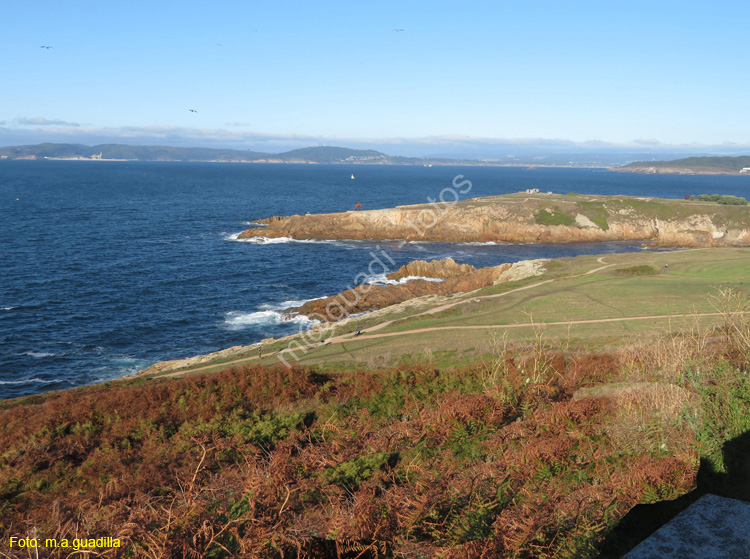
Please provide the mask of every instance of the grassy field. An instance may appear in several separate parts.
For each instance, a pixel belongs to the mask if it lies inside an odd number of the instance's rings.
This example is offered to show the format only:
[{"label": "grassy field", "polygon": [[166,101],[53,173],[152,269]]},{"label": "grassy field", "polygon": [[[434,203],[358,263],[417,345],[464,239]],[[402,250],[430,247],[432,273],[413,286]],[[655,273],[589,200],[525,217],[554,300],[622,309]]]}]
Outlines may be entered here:
[{"label": "grassy field", "polygon": [[[508,194],[464,200],[457,203],[456,208],[484,208],[500,205],[512,209],[516,207],[530,208],[536,217],[536,222],[542,225],[572,225],[575,221],[573,216],[579,213],[586,216],[603,230],[608,230],[608,219],[619,216],[627,216],[639,219],[658,219],[664,221],[687,219],[697,214],[711,215],[715,223],[730,226],[747,226],[750,222],[750,213],[741,208],[721,205],[714,201],[685,199],[670,199],[647,197],[587,195],[571,193],[564,194],[548,193],[529,194],[520,192]],[[429,205],[416,205],[408,207],[429,209]],[[700,192],[689,192],[685,194],[700,195]]]},{"label": "grassy field", "polygon": [[[524,280],[523,285],[542,284],[525,290],[508,293],[519,285],[506,284],[464,297],[461,303],[438,313],[396,318],[392,324],[376,331],[371,335],[400,334],[387,337],[367,338],[367,325],[360,324],[366,335],[346,342],[313,349],[302,358],[302,362],[320,364],[330,361],[365,362],[369,364],[389,365],[411,354],[432,354],[443,351],[455,352],[458,362],[487,353],[494,339],[504,335],[515,342],[532,341],[541,329],[549,342],[570,347],[598,348],[617,343],[623,336],[681,328],[697,319],[704,325],[717,324],[718,316],[671,317],[667,315],[687,315],[717,312],[710,300],[721,286],[741,287],[750,275],[750,259],[747,251],[742,249],[700,249],[608,255],[599,262],[592,256],[559,259],[546,276]],[[654,274],[621,274],[617,272],[647,265]],[[611,266],[589,275],[583,274],[611,263]],[[548,278],[556,281],[541,284]],[[587,322],[613,319],[608,322]],[[664,317],[643,319],[639,317]]]},{"label": "grassy field", "polygon": [[[446,366],[461,365],[482,358],[490,352],[495,341],[501,337],[520,345],[535,343],[540,336],[551,346],[576,350],[599,350],[617,346],[624,337],[680,330],[698,323],[704,326],[714,326],[720,322],[712,297],[723,287],[743,288],[750,273],[750,251],[738,248],[632,252],[631,253],[556,259],[549,262],[544,275],[498,285],[472,293],[446,298],[428,297],[421,305],[419,300],[367,315],[336,328],[332,343],[294,352],[302,364],[324,366],[335,371],[355,364],[384,367],[419,358]],[[277,341],[264,347],[262,363],[270,365],[278,362],[277,352],[287,347],[293,338]],[[235,357],[217,363],[183,370],[218,371],[239,358]],[[364,334],[356,338],[350,335],[358,326]],[[250,350],[245,358],[257,358],[256,350]]]}]

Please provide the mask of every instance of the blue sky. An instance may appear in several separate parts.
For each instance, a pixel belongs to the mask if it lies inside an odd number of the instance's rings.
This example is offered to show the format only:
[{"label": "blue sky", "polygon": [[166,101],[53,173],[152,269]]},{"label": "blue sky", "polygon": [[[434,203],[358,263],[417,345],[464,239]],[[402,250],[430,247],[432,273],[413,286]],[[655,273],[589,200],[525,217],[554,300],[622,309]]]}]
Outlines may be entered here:
[{"label": "blue sky", "polygon": [[746,2],[523,2],[225,2],[66,2],[39,0],[4,4],[0,30],[0,145],[50,140],[63,141],[245,146],[327,143],[345,145],[355,140],[384,139],[398,144],[402,139],[459,136],[469,139],[553,138],[584,142],[594,140],[624,144],[645,140],[671,144],[750,144],[749,74],[750,4]]}]

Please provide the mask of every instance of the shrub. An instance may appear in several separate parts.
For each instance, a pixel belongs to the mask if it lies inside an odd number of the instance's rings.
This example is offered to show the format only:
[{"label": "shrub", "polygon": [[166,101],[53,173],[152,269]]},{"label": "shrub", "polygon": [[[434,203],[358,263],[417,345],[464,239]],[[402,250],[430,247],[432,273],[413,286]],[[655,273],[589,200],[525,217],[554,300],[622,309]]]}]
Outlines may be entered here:
[{"label": "shrub", "polygon": [[740,197],[731,195],[722,195],[714,194],[710,195],[702,194],[698,196],[698,200],[703,201],[715,202],[721,205],[747,205],[747,201],[744,197]]}]

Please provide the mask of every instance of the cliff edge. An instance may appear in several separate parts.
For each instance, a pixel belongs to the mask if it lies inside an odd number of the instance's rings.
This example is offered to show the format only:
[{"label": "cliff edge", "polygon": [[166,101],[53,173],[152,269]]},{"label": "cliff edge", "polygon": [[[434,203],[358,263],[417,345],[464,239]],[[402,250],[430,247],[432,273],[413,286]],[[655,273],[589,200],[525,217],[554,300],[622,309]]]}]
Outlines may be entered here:
[{"label": "cliff edge", "polygon": [[670,247],[750,246],[750,212],[746,206],[723,206],[713,202],[622,196],[601,196],[570,194],[517,193],[493,197],[475,198],[456,202],[414,205],[385,209],[265,218],[254,223],[264,226],[246,230],[238,236],[239,240],[288,237],[298,239],[406,240],[415,241],[523,243],[594,241],[643,241],[653,246]]}]

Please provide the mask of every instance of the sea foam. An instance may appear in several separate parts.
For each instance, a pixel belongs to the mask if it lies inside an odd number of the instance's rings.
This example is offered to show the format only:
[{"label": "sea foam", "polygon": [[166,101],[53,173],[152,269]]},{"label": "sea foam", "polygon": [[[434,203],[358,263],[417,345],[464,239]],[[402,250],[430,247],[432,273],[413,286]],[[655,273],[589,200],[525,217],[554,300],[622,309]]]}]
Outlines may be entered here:
[{"label": "sea foam", "polygon": [[327,244],[342,245],[341,241],[333,240],[301,239],[295,239],[291,237],[269,237],[259,236],[242,239],[239,238],[242,232],[237,232],[239,233],[230,234],[224,237],[224,240],[264,245],[271,244],[301,243],[314,244]]},{"label": "sea foam", "polygon": [[376,274],[378,275],[371,276],[366,279],[364,283],[372,285],[397,285],[406,283],[413,280],[423,280],[433,282],[443,282],[444,278],[434,278],[419,276],[407,276],[398,280],[388,279],[385,274]]},{"label": "sea foam", "polygon": [[61,354],[59,354],[47,352],[41,352],[27,351],[29,352],[24,352],[19,355],[23,355],[39,359],[47,357],[53,357]]},{"label": "sea foam", "polygon": [[14,385],[35,384],[35,383],[42,384],[50,384],[58,381],[51,380],[47,380],[36,378],[32,378],[30,379],[25,379],[14,381],[0,381],[0,385]]},{"label": "sea foam", "polygon": [[224,327],[230,330],[240,330],[255,326],[290,325],[295,324],[301,327],[311,327],[320,322],[303,315],[296,315],[292,316],[283,314],[275,310],[262,310],[254,312],[232,311],[225,314]]}]

